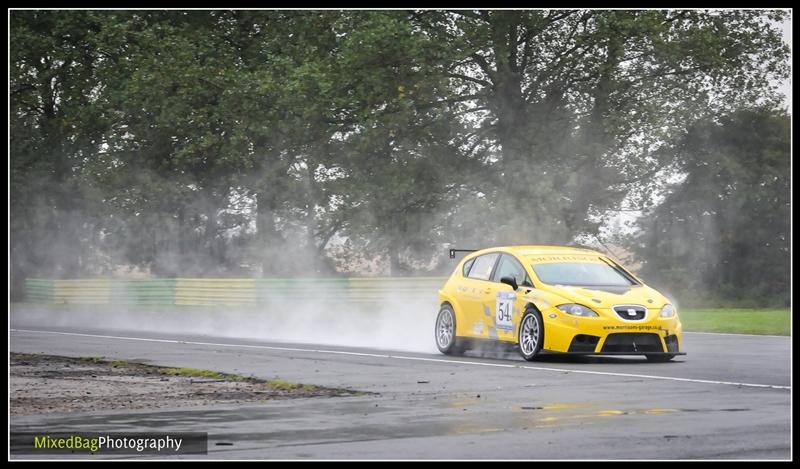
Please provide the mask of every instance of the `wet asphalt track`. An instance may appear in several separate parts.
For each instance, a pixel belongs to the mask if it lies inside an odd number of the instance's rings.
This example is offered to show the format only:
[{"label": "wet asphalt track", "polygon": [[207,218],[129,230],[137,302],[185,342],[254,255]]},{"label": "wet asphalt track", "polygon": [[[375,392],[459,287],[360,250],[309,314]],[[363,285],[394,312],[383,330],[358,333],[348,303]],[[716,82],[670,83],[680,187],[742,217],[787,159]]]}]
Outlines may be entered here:
[{"label": "wet asphalt track", "polygon": [[100,356],[141,361],[160,365],[195,367],[378,393],[356,397],[286,400],[256,405],[230,405],[145,412],[115,411],[11,418],[12,431],[208,431],[209,457],[241,459],[775,459],[791,458],[790,337],[685,334],[685,349],[689,354],[666,364],[652,364],[639,357],[576,358],[552,357],[529,363],[498,350],[458,357],[429,354],[302,344],[273,343],[202,336],[38,327],[12,325],[10,351],[73,356]]}]

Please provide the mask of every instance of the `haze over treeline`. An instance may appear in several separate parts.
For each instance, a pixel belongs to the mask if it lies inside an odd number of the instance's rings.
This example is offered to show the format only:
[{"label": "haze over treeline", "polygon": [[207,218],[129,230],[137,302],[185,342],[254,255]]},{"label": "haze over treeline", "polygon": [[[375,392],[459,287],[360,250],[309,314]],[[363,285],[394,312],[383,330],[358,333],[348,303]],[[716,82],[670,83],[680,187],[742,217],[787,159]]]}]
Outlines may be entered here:
[{"label": "haze over treeline", "polygon": [[[122,268],[138,268],[155,276],[303,276],[374,273],[409,275],[449,273],[443,246],[481,247],[509,243],[564,244],[593,238],[627,247],[656,285],[699,298],[789,303],[789,205],[790,125],[774,85],[789,75],[789,50],[777,25],[789,15],[783,11],[622,10],[424,11],[10,11],[10,264],[13,298],[20,298],[25,277],[66,278],[119,275]],[[601,226],[621,211],[643,211],[636,230],[609,233]]]}]

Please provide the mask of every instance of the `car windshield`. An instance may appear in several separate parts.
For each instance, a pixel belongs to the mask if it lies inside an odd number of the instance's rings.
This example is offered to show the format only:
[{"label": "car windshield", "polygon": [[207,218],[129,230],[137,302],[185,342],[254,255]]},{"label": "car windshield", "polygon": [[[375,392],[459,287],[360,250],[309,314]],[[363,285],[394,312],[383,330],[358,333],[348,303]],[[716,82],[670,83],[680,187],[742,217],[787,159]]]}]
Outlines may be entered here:
[{"label": "car windshield", "polygon": [[566,262],[564,263],[545,263],[532,265],[533,270],[541,281],[548,284],[579,286],[630,286],[636,284],[621,272],[609,265],[605,264],[586,262]]}]

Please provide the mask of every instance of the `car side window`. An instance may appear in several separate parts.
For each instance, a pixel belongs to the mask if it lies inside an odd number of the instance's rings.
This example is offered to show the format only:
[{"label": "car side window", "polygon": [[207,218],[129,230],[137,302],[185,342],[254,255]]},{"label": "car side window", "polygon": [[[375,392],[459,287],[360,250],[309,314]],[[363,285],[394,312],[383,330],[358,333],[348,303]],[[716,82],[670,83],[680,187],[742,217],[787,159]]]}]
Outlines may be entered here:
[{"label": "car side window", "polygon": [[506,276],[513,277],[518,285],[522,285],[527,283],[530,284],[527,274],[521,263],[511,256],[507,254],[503,254],[497,268],[492,280],[496,282],[499,282],[501,278]]},{"label": "car side window", "polygon": [[473,258],[464,263],[462,273],[464,277],[467,277],[469,273],[471,268],[475,261],[475,258]]},{"label": "car side window", "polygon": [[489,280],[494,266],[499,254],[497,253],[492,253],[479,256],[476,258],[468,274],[469,278],[485,280]]}]

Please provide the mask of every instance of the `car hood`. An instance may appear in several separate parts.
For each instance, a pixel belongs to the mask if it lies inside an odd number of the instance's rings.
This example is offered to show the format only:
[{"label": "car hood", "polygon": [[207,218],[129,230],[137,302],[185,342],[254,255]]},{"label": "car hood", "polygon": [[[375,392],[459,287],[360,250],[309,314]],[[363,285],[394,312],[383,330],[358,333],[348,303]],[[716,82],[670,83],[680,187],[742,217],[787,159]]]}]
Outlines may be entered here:
[{"label": "car hood", "polygon": [[613,305],[632,304],[642,305],[648,308],[660,308],[669,301],[657,291],[644,285],[639,285],[627,287],[589,287],[558,285],[548,285],[541,288],[558,295],[569,301],[593,308],[610,309]]}]

